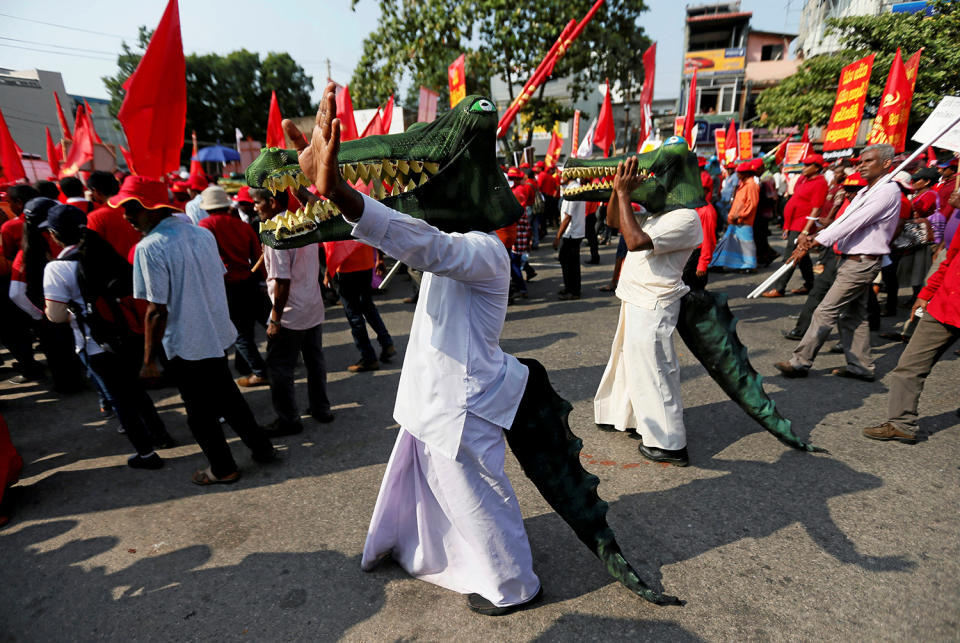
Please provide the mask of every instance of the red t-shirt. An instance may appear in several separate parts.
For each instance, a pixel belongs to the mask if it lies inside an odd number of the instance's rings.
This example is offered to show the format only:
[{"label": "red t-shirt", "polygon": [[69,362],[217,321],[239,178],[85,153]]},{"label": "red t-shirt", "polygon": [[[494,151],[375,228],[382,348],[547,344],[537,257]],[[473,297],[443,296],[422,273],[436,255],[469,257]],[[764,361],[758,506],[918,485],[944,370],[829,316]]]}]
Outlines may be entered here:
[{"label": "red t-shirt", "polygon": [[557,198],[559,195],[559,183],[554,174],[548,171],[544,171],[537,175],[538,186],[541,192],[545,195]]},{"label": "red t-shirt", "polygon": [[86,214],[90,212],[92,208],[93,204],[89,201],[85,199],[79,198],[67,198],[65,202],[67,204],[76,207]]},{"label": "red t-shirt", "polygon": [[807,223],[806,217],[810,216],[813,209],[822,208],[826,200],[828,189],[827,180],[819,174],[812,177],[801,176],[795,185],[793,195],[787,203],[784,215],[784,230],[799,232],[803,230]]},{"label": "red t-shirt", "polygon": [[245,223],[240,218],[227,213],[215,213],[201,220],[198,225],[211,231],[216,239],[220,255],[227,271],[224,276],[226,283],[234,283],[251,278],[251,268],[258,260],[262,251],[258,237],[250,225]]},{"label": "red t-shirt", "polygon": [[703,233],[703,241],[700,248],[700,252],[697,269],[700,270],[706,270],[709,265],[717,243],[716,234],[717,213],[713,205],[709,203],[696,209],[700,219]]},{"label": "red t-shirt", "polygon": [[357,249],[350,253],[346,259],[338,266],[338,273],[345,273],[362,271],[374,268],[376,261],[376,252],[374,248],[365,244],[361,244]]},{"label": "red t-shirt", "polygon": [[535,199],[535,195],[530,184],[523,182],[511,188],[514,195],[518,202],[525,208],[533,205]]},{"label": "red t-shirt", "polygon": [[21,245],[25,215],[21,213],[20,215],[3,223],[0,227],[0,243],[2,243],[4,256],[11,261],[13,260],[20,249]]},{"label": "red t-shirt", "polygon": [[941,212],[948,220],[954,211],[953,206],[949,205],[948,200],[951,194],[955,190],[957,183],[955,175],[949,179],[942,182],[935,187],[940,197],[941,203]]},{"label": "red t-shirt", "polygon": [[936,212],[938,208],[939,199],[936,191],[929,188],[918,194],[914,195],[911,205],[914,217],[927,217]]},{"label": "red t-shirt", "polygon": [[711,174],[705,170],[701,170],[700,178],[704,189],[705,199],[708,203],[712,203],[713,194],[714,180]]},{"label": "red t-shirt", "polygon": [[960,328],[960,264],[957,260],[957,255],[960,250],[960,234],[955,234],[947,253],[946,259],[941,263],[937,271],[930,276],[924,289],[919,293],[918,297],[930,301],[926,309],[937,321]]},{"label": "red t-shirt", "polygon": [[87,227],[95,232],[106,241],[123,257],[128,257],[130,250],[141,240],[141,233],[123,218],[123,208],[113,208],[105,205],[90,212],[87,219]]},{"label": "red t-shirt", "polygon": [[25,265],[22,248],[17,253],[12,263],[11,268],[10,277],[11,281],[26,282]]},{"label": "red t-shirt", "polygon": [[908,197],[901,193],[900,210],[899,215],[899,219],[903,220],[907,220],[912,218],[912,205]]}]

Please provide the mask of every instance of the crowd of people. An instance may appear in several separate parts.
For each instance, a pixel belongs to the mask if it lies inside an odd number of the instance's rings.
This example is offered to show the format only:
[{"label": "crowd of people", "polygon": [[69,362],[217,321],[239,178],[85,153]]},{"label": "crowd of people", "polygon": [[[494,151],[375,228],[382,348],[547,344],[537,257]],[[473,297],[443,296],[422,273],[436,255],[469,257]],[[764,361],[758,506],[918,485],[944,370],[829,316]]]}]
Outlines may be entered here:
[{"label": "crowd of people", "polygon": [[[509,429],[527,381],[527,368],[498,348],[507,307],[531,296],[529,284],[537,275],[532,256],[550,236],[562,274],[561,301],[582,298],[581,247],[588,242],[588,266],[600,263],[599,244],[618,242],[611,282],[601,288],[622,301],[609,359],[594,400],[595,422],[603,429],[637,432],[643,458],[679,466],[689,465],[674,334],[682,295],[706,288],[710,271],[754,272],[781,257],[799,267],[802,284],[791,290],[792,270],[784,274],[762,297],[806,296],[797,323],[783,335],[798,343],[790,358],[775,365],[786,378],[804,378],[835,327],[847,363],[833,375],[871,382],[876,379],[869,332],[905,306],[910,318],[891,337],[908,343],[891,378],[886,421],[862,430],[866,438],[916,443],[918,401],[926,376],[960,334],[960,273],[955,208],[960,208],[956,158],[943,159],[936,167],[913,166],[885,181],[898,159],[889,145],[870,145],[855,159],[829,163],[813,152],[797,167],[778,168],[769,157],[728,164],[700,157],[705,206],[662,214],[647,212],[628,197],[640,182],[634,159],[619,164],[611,198],[602,204],[562,199],[560,172],[541,161],[504,169],[507,180],[524,213],[515,224],[488,234],[451,235],[392,210],[345,185],[336,169],[332,92],[325,96],[312,140],[288,131],[301,148],[301,165],[318,193],[334,202],[351,225],[355,240],[280,250],[260,245],[258,223],[295,209],[293,193],[242,188],[233,196],[200,174],[169,181],[101,172],[5,189],[11,217],[0,228],[0,340],[10,353],[20,383],[50,377],[50,386],[64,395],[94,387],[104,416],[114,416],[136,452],[127,461],[135,469],[160,469],[164,463],[157,451],[176,445],[146,390],[173,384],[182,395],[189,430],[209,463],[191,476],[197,485],[232,484],[242,476],[221,427],[227,422],[258,463],[276,458],[272,440],[304,431],[293,373],[301,357],[306,370],[307,414],[319,423],[333,423],[323,342],[325,292],[336,289],[360,357],[349,372],[373,371],[399,354],[372,297],[372,285],[385,271],[384,257],[401,257],[420,282],[393,416],[402,426],[383,481],[364,551],[364,570],[390,554],[411,574],[467,594],[473,610],[497,615],[535,603],[541,592],[515,495],[503,470],[503,429]],[[275,421],[259,426],[241,389],[269,386]],[[786,247],[778,254],[768,243],[771,227],[779,230]],[[412,488],[420,490],[422,511],[410,507]],[[265,356],[257,339],[259,325],[267,338]],[[45,367],[35,358],[35,343],[45,357]],[[371,343],[367,326],[375,333],[380,352]],[[235,376],[226,355],[235,351]]]}]

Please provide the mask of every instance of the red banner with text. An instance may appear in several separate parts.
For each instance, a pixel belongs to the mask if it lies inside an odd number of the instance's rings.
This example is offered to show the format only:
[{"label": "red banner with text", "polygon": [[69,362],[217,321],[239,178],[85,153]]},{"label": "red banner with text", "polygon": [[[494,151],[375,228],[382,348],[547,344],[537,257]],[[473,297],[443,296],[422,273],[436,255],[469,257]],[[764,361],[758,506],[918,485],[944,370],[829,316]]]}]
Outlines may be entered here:
[{"label": "red banner with text", "polygon": [[714,131],[715,143],[715,149],[717,157],[722,161],[725,159],[725,151],[726,153],[725,144],[726,132],[721,128]]},{"label": "red banner with text", "polygon": [[841,72],[836,99],[824,137],[823,150],[828,151],[851,148],[855,145],[861,121],[875,53],[845,66]]},{"label": "red banner with text", "polygon": [[448,76],[450,100],[451,108],[455,106],[466,96],[465,77],[465,55],[461,54],[448,68]]},{"label": "red banner with text", "polygon": [[739,160],[749,160],[753,158],[753,129],[741,129],[737,131],[738,140]]}]

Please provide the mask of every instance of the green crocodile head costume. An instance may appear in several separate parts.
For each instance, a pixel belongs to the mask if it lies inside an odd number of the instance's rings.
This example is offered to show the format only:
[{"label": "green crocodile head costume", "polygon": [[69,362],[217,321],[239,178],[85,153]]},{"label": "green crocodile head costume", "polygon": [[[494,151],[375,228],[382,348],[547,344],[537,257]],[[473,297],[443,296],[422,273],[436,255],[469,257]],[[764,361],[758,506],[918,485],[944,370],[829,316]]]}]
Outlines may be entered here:
[{"label": "green crocodile head costume", "polygon": [[[352,184],[369,186],[369,194],[391,208],[424,220],[446,232],[490,231],[512,224],[521,216],[522,211],[497,164],[495,155],[496,107],[490,99],[475,95],[466,97],[450,111],[431,123],[416,123],[400,134],[373,136],[341,143],[338,157],[342,176]],[[277,217],[261,225],[261,240],[269,246],[282,249],[302,246],[317,242],[349,239],[351,229],[330,201],[319,201],[302,210]],[[309,186],[310,182],[301,172],[296,151],[267,147],[245,172],[248,186],[276,190]]]},{"label": "green crocodile head costume", "polygon": [[[668,139],[658,149],[642,154],[634,154],[598,159],[570,159],[565,165],[562,172],[562,181],[565,185],[562,194],[564,199],[575,201],[607,201],[611,194],[617,164],[632,156],[637,156],[639,172],[646,180],[631,194],[631,200],[642,205],[648,212],[657,214],[681,208],[696,208],[705,204],[696,155],[691,152],[683,138],[674,136]],[[566,183],[571,179],[579,180],[572,183]]]}]

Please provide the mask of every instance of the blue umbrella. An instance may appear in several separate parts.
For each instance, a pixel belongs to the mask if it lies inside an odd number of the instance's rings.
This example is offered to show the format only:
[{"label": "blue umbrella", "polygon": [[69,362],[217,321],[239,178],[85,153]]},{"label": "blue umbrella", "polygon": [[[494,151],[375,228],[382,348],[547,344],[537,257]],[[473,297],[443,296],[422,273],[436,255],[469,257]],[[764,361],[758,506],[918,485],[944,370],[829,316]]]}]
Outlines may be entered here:
[{"label": "blue umbrella", "polygon": [[191,160],[206,162],[217,162],[224,163],[232,161],[237,161],[241,160],[240,154],[234,149],[220,145],[214,145],[200,150]]}]

